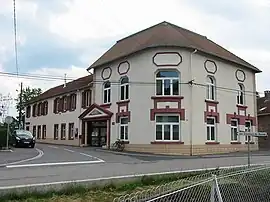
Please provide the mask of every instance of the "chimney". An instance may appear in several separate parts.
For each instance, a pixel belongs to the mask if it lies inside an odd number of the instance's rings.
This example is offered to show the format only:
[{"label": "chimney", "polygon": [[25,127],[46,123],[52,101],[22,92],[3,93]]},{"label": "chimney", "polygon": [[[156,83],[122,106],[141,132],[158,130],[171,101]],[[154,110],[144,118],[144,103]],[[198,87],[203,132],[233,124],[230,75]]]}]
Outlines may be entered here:
[{"label": "chimney", "polygon": [[270,90],[266,90],[265,92],[264,90],[264,94],[266,99],[270,99]]},{"label": "chimney", "polygon": [[66,86],[66,73],[64,76],[64,84],[63,88],[67,87]]},{"label": "chimney", "polygon": [[257,99],[260,98],[259,92],[256,91],[256,97]]}]

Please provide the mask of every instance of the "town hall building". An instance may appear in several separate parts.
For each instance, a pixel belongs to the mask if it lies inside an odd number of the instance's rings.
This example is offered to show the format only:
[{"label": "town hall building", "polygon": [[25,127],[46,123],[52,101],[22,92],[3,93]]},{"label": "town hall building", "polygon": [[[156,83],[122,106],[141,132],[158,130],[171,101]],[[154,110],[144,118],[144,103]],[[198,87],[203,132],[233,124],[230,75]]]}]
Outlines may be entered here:
[{"label": "town hall building", "polygon": [[[247,149],[247,137],[237,135],[239,131],[257,131],[256,93],[255,74],[262,72],[257,68],[203,36],[167,22],[163,22],[120,40],[91,65],[87,70],[93,70],[94,74],[89,79],[87,88],[91,89],[91,98],[87,107],[71,115],[76,123],[77,138],[69,143],[73,145],[97,146],[108,148],[118,139],[124,140],[126,150],[133,151],[166,154],[196,155],[201,154],[222,153],[245,150]],[[41,141],[53,142],[53,126],[51,123],[46,139]],[[255,151],[258,147],[257,138],[250,138],[251,148]],[[39,121],[31,117],[26,119],[30,126]],[[61,144],[61,139],[55,142]]]}]

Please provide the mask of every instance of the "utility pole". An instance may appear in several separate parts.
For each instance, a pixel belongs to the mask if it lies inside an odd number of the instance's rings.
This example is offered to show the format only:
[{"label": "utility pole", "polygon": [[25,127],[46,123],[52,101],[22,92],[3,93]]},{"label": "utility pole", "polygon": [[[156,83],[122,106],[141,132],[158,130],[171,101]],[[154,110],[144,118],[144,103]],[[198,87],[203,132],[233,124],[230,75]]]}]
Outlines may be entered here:
[{"label": "utility pole", "polygon": [[22,81],[20,87],[21,87],[19,97],[19,129],[22,129],[22,107],[23,109],[22,102],[22,98],[23,90],[23,86]]}]

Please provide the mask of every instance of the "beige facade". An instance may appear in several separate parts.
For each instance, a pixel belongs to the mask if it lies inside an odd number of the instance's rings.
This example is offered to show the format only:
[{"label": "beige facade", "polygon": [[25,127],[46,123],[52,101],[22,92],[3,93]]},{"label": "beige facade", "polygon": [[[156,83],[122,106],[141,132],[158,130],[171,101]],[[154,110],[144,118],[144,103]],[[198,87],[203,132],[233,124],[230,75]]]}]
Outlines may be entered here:
[{"label": "beige facade", "polygon": [[[237,99],[239,84],[240,82],[247,92],[255,92],[255,73],[250,70],[219,59],[178,48],[178,49],[155,48],[107,65],[103,67],[96,68],[94,73],[95,93],[95,102],[99,105],[103,104],[103,82],[109,81],[112,83],[111,88],[111,105],[108,109],[114,114],[118,113],[118,106],[117,102],[120,101],[120,79],[126,75],[129,79],[129,101],[130,121],[128,124],[128,143],[125,149],[135,151],[142,151],[162,153],[194,154],[220,153],[246,150],[246,140],[244,136],[238,137],[239,139],[233,141],[231,138],[231,123],[227,123],[227,114],[231,114],[238,113]],[[180,120],[180,141],[155,141],[156,129],[156,121],[150,119],[150,109],[153,109],[154,101],[150,98],[156,95],[156,74],[158,70],[175,70],[179,72],[180,84],[179,83],[180,96],[182,96],[181,105],[185,112],[184,120]],[[217,113],[219,113],[219,123],[215,123],[215,141],[207,141],[207,125],[205,117],[207,94],[207,76],[214,78],[216,87],[215,92],[215,101],[217,101]],[[243,105],[246,107],[246,119],[248,119],[248,114],[255,120],[256,114],[256,96],[251,93],[245,93]],[[111,144],[120,136],[120,130],[121,124],[115,121],[116,116],[112,116],[111,135]],[[157,108],[164,108],[168,107],[171,109],[177,108],[177,103],[171,101],[157,103]],[[129,65],[121,76],[118,71],[119,66],[124,63]],[[238,120],[237,127],[237,131],[245,130],[245,124],[241,125]],[[257,139],[252,137],[252,149],[257,149]],[[257,131],[256,124],[256,120],[251,127],[251,131]],[[193,85],[186,84],[193,79]],[[104,79],[105,71],[108,77]],[[106,72],[109,68],[111,72]]]},{"label": "beige facade", "polygon": [[[80,90],[74,92],[52,97],[44,100],[30,104],[31,109],[30,113],[30,117],[25,119],[25,127],[29,129],[33,133],[34,133],[37,139],[35,140],[38,142],[57,144],[69,145],[80,146],[87,144],[87,138],[82,138],[82,134],[84,134],[81,127],[82,123],[78,116],[86,110],[82,106],[82,92],[86,89]],[[54,100],[57,98],[62,98],[72,94],[76,94],[76,106],[74,110],[67,110],[64,112],[59,112],[55,113],[54,108]],[[48,113],[45,115],[33,116],[33,105],[40,103],[45,101],[49,102],[48,103]],[[56,139],[55,125],[58,125],[58,134]],[[38,136],[38,130],[39,126],[41,129],[39,138]],[[71,123],[74,127],[68,127]],[[61,128],[61,125],[65,125],[65,128]],[[46,131],[44,132],[43,128],[45,125]],[[61,137],[61,134],[64,134],[64,137]],[[64,132],[61,131],[64,130]]]},{"label": "beige facade", "polygon": [[[247,149],[247,137],[237,135],[239,131],[257,131],[255,83],[255,76],[260,70],[202,36],[166,22],[157,25],[130,36],[119,41],[93,64],[88,69],[94,68],[91,103],[84,112],[78,100],[75,111],[59,114],[50,113],[46,116],[34,117],[28,120],[31,126],[45,123],[49,125],[47,139],[41,141],[63,144],[83,145],[105,147],[109,148],[118,138],[126,142],[126,150],[187,155],[193,155],[242,151]],[[53,124],[64,122],[74,122],[74,127],[78,129],[78,138],[70,141],[52,140]],[[257,138],[250,138],[251,150],[258,149]],[[52,111],[53,99],[49,100],[49,109]],[[77,99],[81,100],[81,93],[77,91]]]}]

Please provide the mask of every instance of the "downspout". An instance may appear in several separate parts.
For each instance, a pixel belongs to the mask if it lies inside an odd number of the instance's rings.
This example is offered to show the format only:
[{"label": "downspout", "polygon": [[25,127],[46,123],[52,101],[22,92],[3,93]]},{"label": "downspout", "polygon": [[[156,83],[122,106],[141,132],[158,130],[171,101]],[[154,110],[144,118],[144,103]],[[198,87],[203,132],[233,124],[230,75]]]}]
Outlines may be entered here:
[{"label": "downspout", "polygon": [[193,154],[193,139],[192,141],[193,137],[192,138],[193,134],[193,82],[192,65],[192,59],[193,53],[194,55],[197,51],[197,49],[195,49],[190,55],[190,82],[189,80],[190,88],[190,110],[189,108],[190,114],[190,119],[189,117],[190,125],[189,123],[190,131],[190,156],[194,155]]}]

